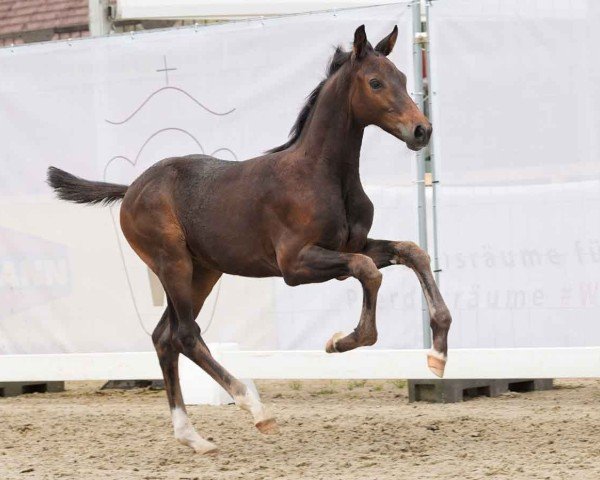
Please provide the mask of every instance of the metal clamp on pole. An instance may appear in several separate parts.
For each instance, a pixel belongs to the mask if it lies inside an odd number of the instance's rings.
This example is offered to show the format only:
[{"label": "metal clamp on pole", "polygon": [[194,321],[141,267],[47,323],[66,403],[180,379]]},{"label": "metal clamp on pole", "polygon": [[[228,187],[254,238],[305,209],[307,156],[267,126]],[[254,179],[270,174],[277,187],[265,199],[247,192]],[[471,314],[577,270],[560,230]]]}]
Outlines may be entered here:
[{"label": "metal clamp on pole", "polygon": [[427,32],[418,32],[416,33],[415,34],[415,38],[414,42],[419,44],[424,45],[428,43],[428,36]]}]

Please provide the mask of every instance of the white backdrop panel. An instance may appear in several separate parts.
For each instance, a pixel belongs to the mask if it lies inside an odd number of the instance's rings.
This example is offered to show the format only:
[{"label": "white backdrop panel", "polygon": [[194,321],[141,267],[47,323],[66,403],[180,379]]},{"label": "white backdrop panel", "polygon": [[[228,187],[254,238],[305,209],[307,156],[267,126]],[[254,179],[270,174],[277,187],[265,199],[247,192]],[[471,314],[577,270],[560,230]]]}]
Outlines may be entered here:
[{"label": "white backdrop panel", "polygon": [[455,319],[451,332],[451,347],[486,347],[583,346],[600,345],[600,58],[596,51],[600,41],[600,3],[589,0],[557,0],[553,1],[439,0],[430,9],[430,29],[435,151],[440,167],[441,197],[439,210],[442,289]]},{"label": "white backdrop panel", "polygon": [[[0,50],[0,161],[3,169],[0,186],[0,353],[119,352],[152,349],[148,336],[165,308],[164,300],[145,267],[127,245],[115,223],[119,208],[84,207],[56,201],[45,183],[45,170],[50,164],[87,178],[129,183],[146,168],[163,157],[202,152],[228,159],[247,159],[283,142],[305,97],[320,80],[335,44],[349,45],[356,27],[364,23],[370,39],[376,42],[398,24],[401,35],[391,59],[409,76],[409,88],[412,92],[411,10],[404,4],[199,28],[189,28],[69,42],[60,42]],[[274,349],[321,348],[334,331],[353,329],[359,317],[362,290],[355,280],[290,288],[279,279],[248,279],[225,277],[209,298],[198,320],[209,342],[239,342],[242,348]],[[365,187],[377,207],[372,236],[393,239],[416,239],[416,193],[413,185],[415,156],[401,143],[374,127],[366,131],[361,168]],[[398,269],[386,271],[379,308],[380,347],[420,347],[419,286],[411,272]]]}]

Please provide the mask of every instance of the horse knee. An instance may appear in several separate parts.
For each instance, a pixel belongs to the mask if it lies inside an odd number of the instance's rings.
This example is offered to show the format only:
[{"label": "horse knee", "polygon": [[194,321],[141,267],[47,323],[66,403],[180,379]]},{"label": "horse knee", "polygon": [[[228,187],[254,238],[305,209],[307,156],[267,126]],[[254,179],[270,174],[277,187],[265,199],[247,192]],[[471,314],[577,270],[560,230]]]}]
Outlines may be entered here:
[{"label": "horse knee", "polygon": [[427,252],[414,242],[410,241],[404,241],[395,243],[395,248],[396,252],[395,259],[397,263],[403,264],[412,268],[417,267],[430,265],[430,257]]},{"label": "horse knee", "polygon": [[362,283],[378,289],[382,281],[382,275],[375,263],[370,257],[361,254],[357,254],[350,260],[349,265],[350,271],[353,276],[361,281]]}]

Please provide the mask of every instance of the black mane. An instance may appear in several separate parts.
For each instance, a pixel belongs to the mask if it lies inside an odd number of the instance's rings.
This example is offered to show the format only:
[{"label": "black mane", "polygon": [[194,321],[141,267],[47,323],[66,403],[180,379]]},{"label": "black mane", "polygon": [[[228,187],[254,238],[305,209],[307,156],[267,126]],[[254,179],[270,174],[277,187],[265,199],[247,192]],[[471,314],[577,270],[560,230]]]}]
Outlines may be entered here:
[{"label": "black mane", "polygon": [[273,153],[282,151],[288,148],[296,142],[300,135],[312,109],[318,98],[319,94],[327,80],[345,64],[351,56],[351,52],[344,51],[339,45],[335,51],[328,65],[326,72],[326,76],[309,95],[296,120],[289,133],[289,140],[284,144],[269,150],[265,153]]}]

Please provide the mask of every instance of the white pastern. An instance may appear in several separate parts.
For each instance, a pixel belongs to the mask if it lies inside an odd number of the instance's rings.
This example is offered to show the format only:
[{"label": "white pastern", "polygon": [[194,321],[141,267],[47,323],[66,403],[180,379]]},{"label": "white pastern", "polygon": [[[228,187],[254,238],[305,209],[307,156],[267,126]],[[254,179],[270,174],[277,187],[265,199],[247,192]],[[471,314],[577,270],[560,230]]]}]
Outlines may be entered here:
[{"label": "white pastern", "polygon": [[197,433],[190,421],[186,412],[182,409],[177,407],[171,411],[175,438],[181,443],[190,447],[198,453],[204,453],[215,452],[217,449],[216,445],[206,440]]},{"label": "white pastern", "polygon": [[446,355],[441,352],[439,352],[432,348],[432,349],[429,350],[429,356],[439,359],[443,361],[447,361],[447,355]]},{"label": "white pastern", "polygon": [[272,419],[273,417],[255,395],[248,389],[244,395],[239,395],[234,397],[234,401],[238,407],[251,413],[255,424]]}]

